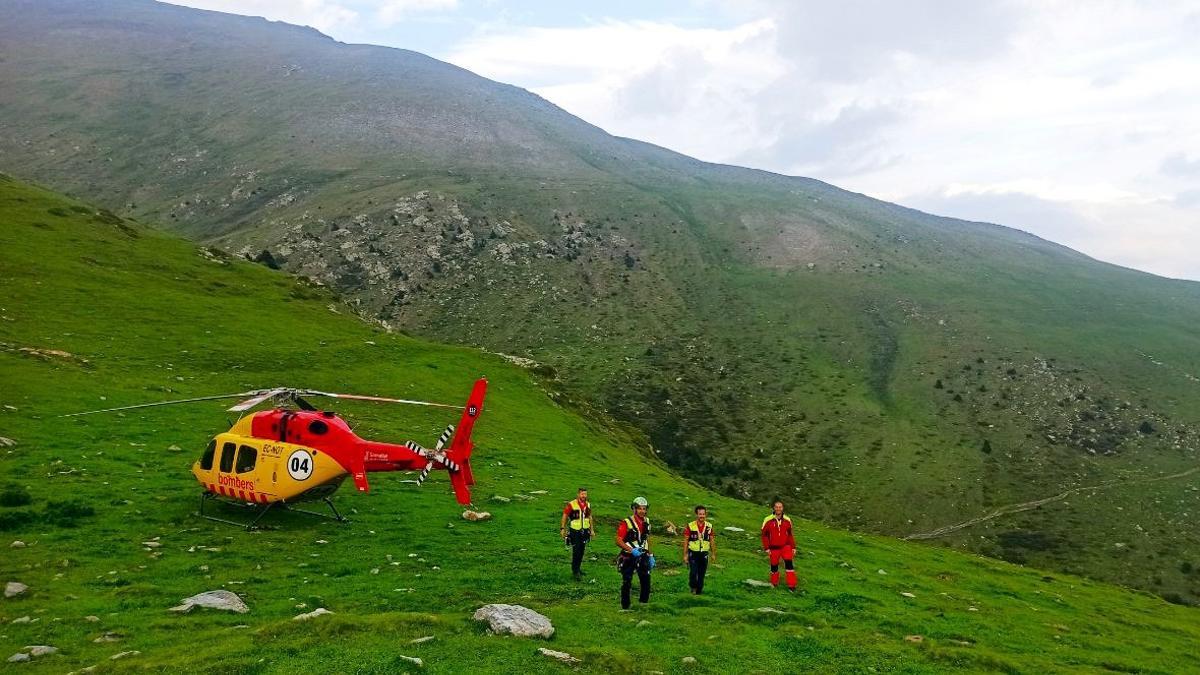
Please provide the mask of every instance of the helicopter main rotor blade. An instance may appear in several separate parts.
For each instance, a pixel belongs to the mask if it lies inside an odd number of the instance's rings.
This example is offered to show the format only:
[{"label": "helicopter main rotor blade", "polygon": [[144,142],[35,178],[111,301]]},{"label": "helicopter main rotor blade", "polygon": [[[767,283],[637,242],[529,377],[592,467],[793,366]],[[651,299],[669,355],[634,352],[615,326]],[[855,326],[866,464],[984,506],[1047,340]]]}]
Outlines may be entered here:
[{"label": "helicopter main rotor blade", "polygon": [[341,394],[310,390],[304,390],[298,393],[309,395],[323,396],[340,399],[396,403],[438,407],[462,410],[463,406],[415,400],[399,399],[382,397],[359,395]]},{"label": "helicopter main rotor blade", "polygon": [[120,411],[134,409],[169,405],[222,399],[237,398],[259,394],[262,390],[231,394],[217,395],[149,403],[80,412],[61,415],[61,417],[68,417]]},{"label": "helicopter main rotor blade", "polygon": [[275,389],[253,392],[255,395],[228,408],[227,411],[232,412],[243,412],[275,396],[288,391],[282,388]]}]

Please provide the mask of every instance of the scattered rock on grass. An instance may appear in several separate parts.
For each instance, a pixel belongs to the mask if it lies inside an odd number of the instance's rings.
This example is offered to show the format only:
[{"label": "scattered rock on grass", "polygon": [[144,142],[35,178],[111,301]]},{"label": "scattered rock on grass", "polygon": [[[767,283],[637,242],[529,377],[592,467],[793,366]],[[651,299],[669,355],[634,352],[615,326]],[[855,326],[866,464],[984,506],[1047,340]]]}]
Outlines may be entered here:
[{"label": "scattered rock on grass", "polygon": [[422,636],[424,637],[417,638],[410,641],[410,644],[420,644],[434,640],[436,636]]},{"label": "scattered rock on grass", "polygon": [[463,519],[474,522],[475,521],[479,521],[486,520],[491,518],[491,513],[484,511],[478,512],[471,510],[465,510],[462,514]]},{"label": "scattered rock on grass", "polygon": [[906,635],[903,640],[914,643],[920,643],[924,640],[923,636],[914,634],[915,635]]},{"label": "scattered rock on grass", "polygon": [[12,439],[4,437],[0,437],[0,447],[13,447],[17,445],[16,441]]},{"label": "scattered rock on grass", "polygon": [[746,531],[742,528],[737,527],[733,526],[727,526],[723,529],[726,531],[733,532],[743,532]]},{"label": "scattered rock on grass", "polygon": [[909,592],[902,592],[900,593],[903,597],[910,598],[914,598],[916,597],[913,593]]},{"label": "scattered rock on grass", "polygon": [[423,660],[419,658],[402,655],[398,655],[399,659],[406,661],[415,665],[418,667],[423,667]]},{"label": "scattered rock on grass", "polygon": [[238,595],[226,590],[214,590],[201,593],[182,600],[180,605],[169,609],[174,612],[189,613],[193,607],[202,607],[239,613],[246,613],[250,610]]},{"label": "scattered rock on grass", "polygon": [[26,662],[30,660],[29,654],[25,653],[15,653],[6,660],[11,663],[15,663]]},{"label": "scattered rock on grass", "polygon": [[755,611],[766,614],[784,614],[784,612],[775,608],[769,607],[759,607]]},{"label": "scattered rock on grass", "polygon": [[23,548],[27,546],[23,541],[19,540],[14,540],[10,545],[11,548]]},{"label": "scattered rock on grass", "polygon": [[538,649],[538,652],[545,656],[553,658],[567,664],[575,664],[580,663],[580,659],[574,657],[568,653],[548,649],[543,647]]},{"label": "scattered rock on grass", "polygon": [[118,653],[110,657],[110,660],[117,660],[129,657],[136,656],[141,654],[141,652],[136,650],[126,651]]},{"label": "scattered rock on grass", "polygon": [[32,645],[25,647],[31,657],[38,657],[56,653],[58,651],[55,647],[47,645]]},{"label": "scattered rock on grass", "polygon": [[769,588],[770,584],[766,582],[760,580],[747,578],[742,582],[745,584],[752,587],[759,588]]},{"label": "scattered rock on grass", "polygon": [[105,632],[104,634],[98,637],[93,640],[94,643],[108,643],[120,641],[123,637],[121,634],[114,632]]},{"label": "scattered rock on grass", "polygon": [[690,656],[686,656],[681,659],[681,663],[690,665],[697,663],[697,658]]},{"label": "scattered rock on grass", "polygon": [[554,634],[555,630],[549,619],[539,613],[519,605],[499,604],[490,604],[482,607],[474,613],[473,619],[477,621],[487,621],[491,632],[498,634],[511,634],[516,636],[549,638]]},{"label": "scattered rock on grass", "polygon": [[28,586],[22,583],[13,581],[14,582],[7,582],[4,594],[6,598],[12,598],[23,594],[28,590]]}]

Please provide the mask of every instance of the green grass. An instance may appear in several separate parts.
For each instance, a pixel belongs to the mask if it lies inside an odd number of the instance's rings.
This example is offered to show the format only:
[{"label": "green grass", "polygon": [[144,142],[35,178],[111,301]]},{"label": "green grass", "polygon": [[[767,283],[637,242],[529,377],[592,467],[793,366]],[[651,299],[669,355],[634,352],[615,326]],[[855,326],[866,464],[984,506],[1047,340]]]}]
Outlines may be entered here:
[{"label": "green grass", "polygon": [[[803,596],[745,588],[741,579],[766,577],[753,533],[764,508],[714,494],[678,476],[640,449],[645,443],[616,424],[561,406],[525,371],[478,350],[441,346],[386,333],[355,319],[323,292],[257,266],[212,258],[196,247],[130,222],[115,223],[85,206],[3,178],[0,182],[0,283],[6,291],[0,307],[0,426],[18,444],[0,453],[1,515],[30,514],[25,522],[5,527],[0,578],[29,584],[28,595],[0,602],[0,657],[32,644],[51,644],[60,650],[21,669],[60,672],[97,664],[104,670],[184,670],[234,672],[395,672],[411,669],[397,654],[423,658],[427,672],[566,670],[534,652],[541,645],[575,654],[586,672],[1060,672],[1076,670],[1183,672],[1200,668],[1192,647],[1200,637],[1200,614],[1154,597],[1066,575],[1051,575],[989,559],[842,531],[798,520]],[[267,516],[272,529],[249,533],[194,517],[199,491],[187,469],[209,436],[222,429],[228,416],[214,403],[64,420],[64,412],[280,384],[457,401],[480,374],[492,383],[477,433],[475,502],[495,515],[483,523],[464,522],[442,475],[418,490],[398,475],[373,475],[370,495],[339,494],[336,500],[353,522],[341,525],[290,514]],[[687,522],[692,504],[706,503],[718,528],[738,525],[750,533],[719,532],[721,565],[711,570],[705,597],[688,596],[674,537],[656,537],[660,565],[650,606],[619,613],[610,535],[630,498],[641,493],[651,501],[654,521]],[[557,538],[558,511],[579,483],[590,486],[600,525],[582,585],[570,581],[567,553]],[[426,410],[358,405],[341,410],[364,436],[431,442],[446,417]],[[487,602],[521,603],[551,616],[558,633],[549,641],[488,636],[469,616]],[[186,596],[217,587],[239,592],[253,610],[245,616],[202,611],[179,617],[165,610]],[[337,613],[305,624],[290,618],[318,606]],[[124,635],[116,644],[92,642],[107,630]],[[129,649],[142,653],[116,662],[108,657]]]}]

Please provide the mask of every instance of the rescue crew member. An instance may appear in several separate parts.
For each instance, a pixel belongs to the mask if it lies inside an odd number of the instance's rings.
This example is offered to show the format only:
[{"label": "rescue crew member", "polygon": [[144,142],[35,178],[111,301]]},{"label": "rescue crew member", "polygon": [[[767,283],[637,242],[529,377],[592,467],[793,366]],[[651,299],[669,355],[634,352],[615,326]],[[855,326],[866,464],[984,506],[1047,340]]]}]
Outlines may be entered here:
[{"label": "rescue crew member", "polygon": [[688,524],[685,533],[683,555],[683,563],[689,566],[689,586],[692,594],[698,595],[702,593],[706,571],[710,560],[716,563],[716,547],[713,529],[711,524],[707,522],[707,508],[701,505],[697,505],[694,510],[697,519]]},{"label": "rescue crew member", "polygon": [[791,518],[784,514],[784,505],[782,501],[776,500],[773,504],[773,513],[764,519],[761,531],[762,548],[770,557],[770,584],[777,588],[779,580],[779,561],[783,561],[786,568],[786,580],[788,591],[794,592],[797,584],[793,561],[795,546]]},{"label": "rescue crew member", "polygon": [[572,569],[573,577],[577,582],[582,578],[581,565],[586,545],[594,534],[590,505],[588,501],[588,490],[582,487],[578,489],[576,498],[567,503],[563,510],[560,532],[566,543],[572,550]]},{"label": "rescue crew member", "polygon": [[631,504],[632,514],[621,522],[616,533],[616,542],[621,551],[617,560],[618,568],[622,575],[621,598],[622,609],[629,609],[631,602],[631,583],[634,572],[638,574],[640,587],[639,602],[643,604],[648,603],[650,594],[650,572],[655,566],[654,557],[649,551],[649,537],[651,526],[646,516],[648,509],[648,501],[642,497],[637,497]]}]

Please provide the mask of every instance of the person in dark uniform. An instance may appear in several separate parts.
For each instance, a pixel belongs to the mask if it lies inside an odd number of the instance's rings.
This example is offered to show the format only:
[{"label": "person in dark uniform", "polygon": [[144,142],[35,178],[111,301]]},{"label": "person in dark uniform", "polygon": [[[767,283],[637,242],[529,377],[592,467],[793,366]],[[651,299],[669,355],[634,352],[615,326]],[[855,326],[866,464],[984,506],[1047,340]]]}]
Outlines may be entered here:
[{"label": "person in dark uniform", "polygon": [[683,542],[683,561],[689,568],[689,587],[692,593],[697,595],[702,594],[705,575],[710,561],[716,563],[716,549],[714,532],[711,524],[707,522],[707,508],[699,504],[694,510],[697,519],[687,525]]},{"label": "person in dark uniform", "polygon": [[593,524],[587,489],[582,487],[577,491],[577,497],[565,505],[563,512],[560,533],[566,543],[572,550],[572,571],[574,580],[578,581],[582,578],[581,566],[586,546],[594,534]]},{"label": "person in dark uniform", "polygon": [[636,572],[639,578],[639,602],[643,604],[648,603],[650,595],[650,574],[655,565],[654,557],[649,550],[649,537],[651,526],[646,516],[648,509],[648,501],[642,497],[637,497],[631,504],[632,514],[620,523],[616,536],[616,542],[621,551],[618,557],[618,567],[622,575],[621,598],[622,609],[630,609],[632,576]]}]

